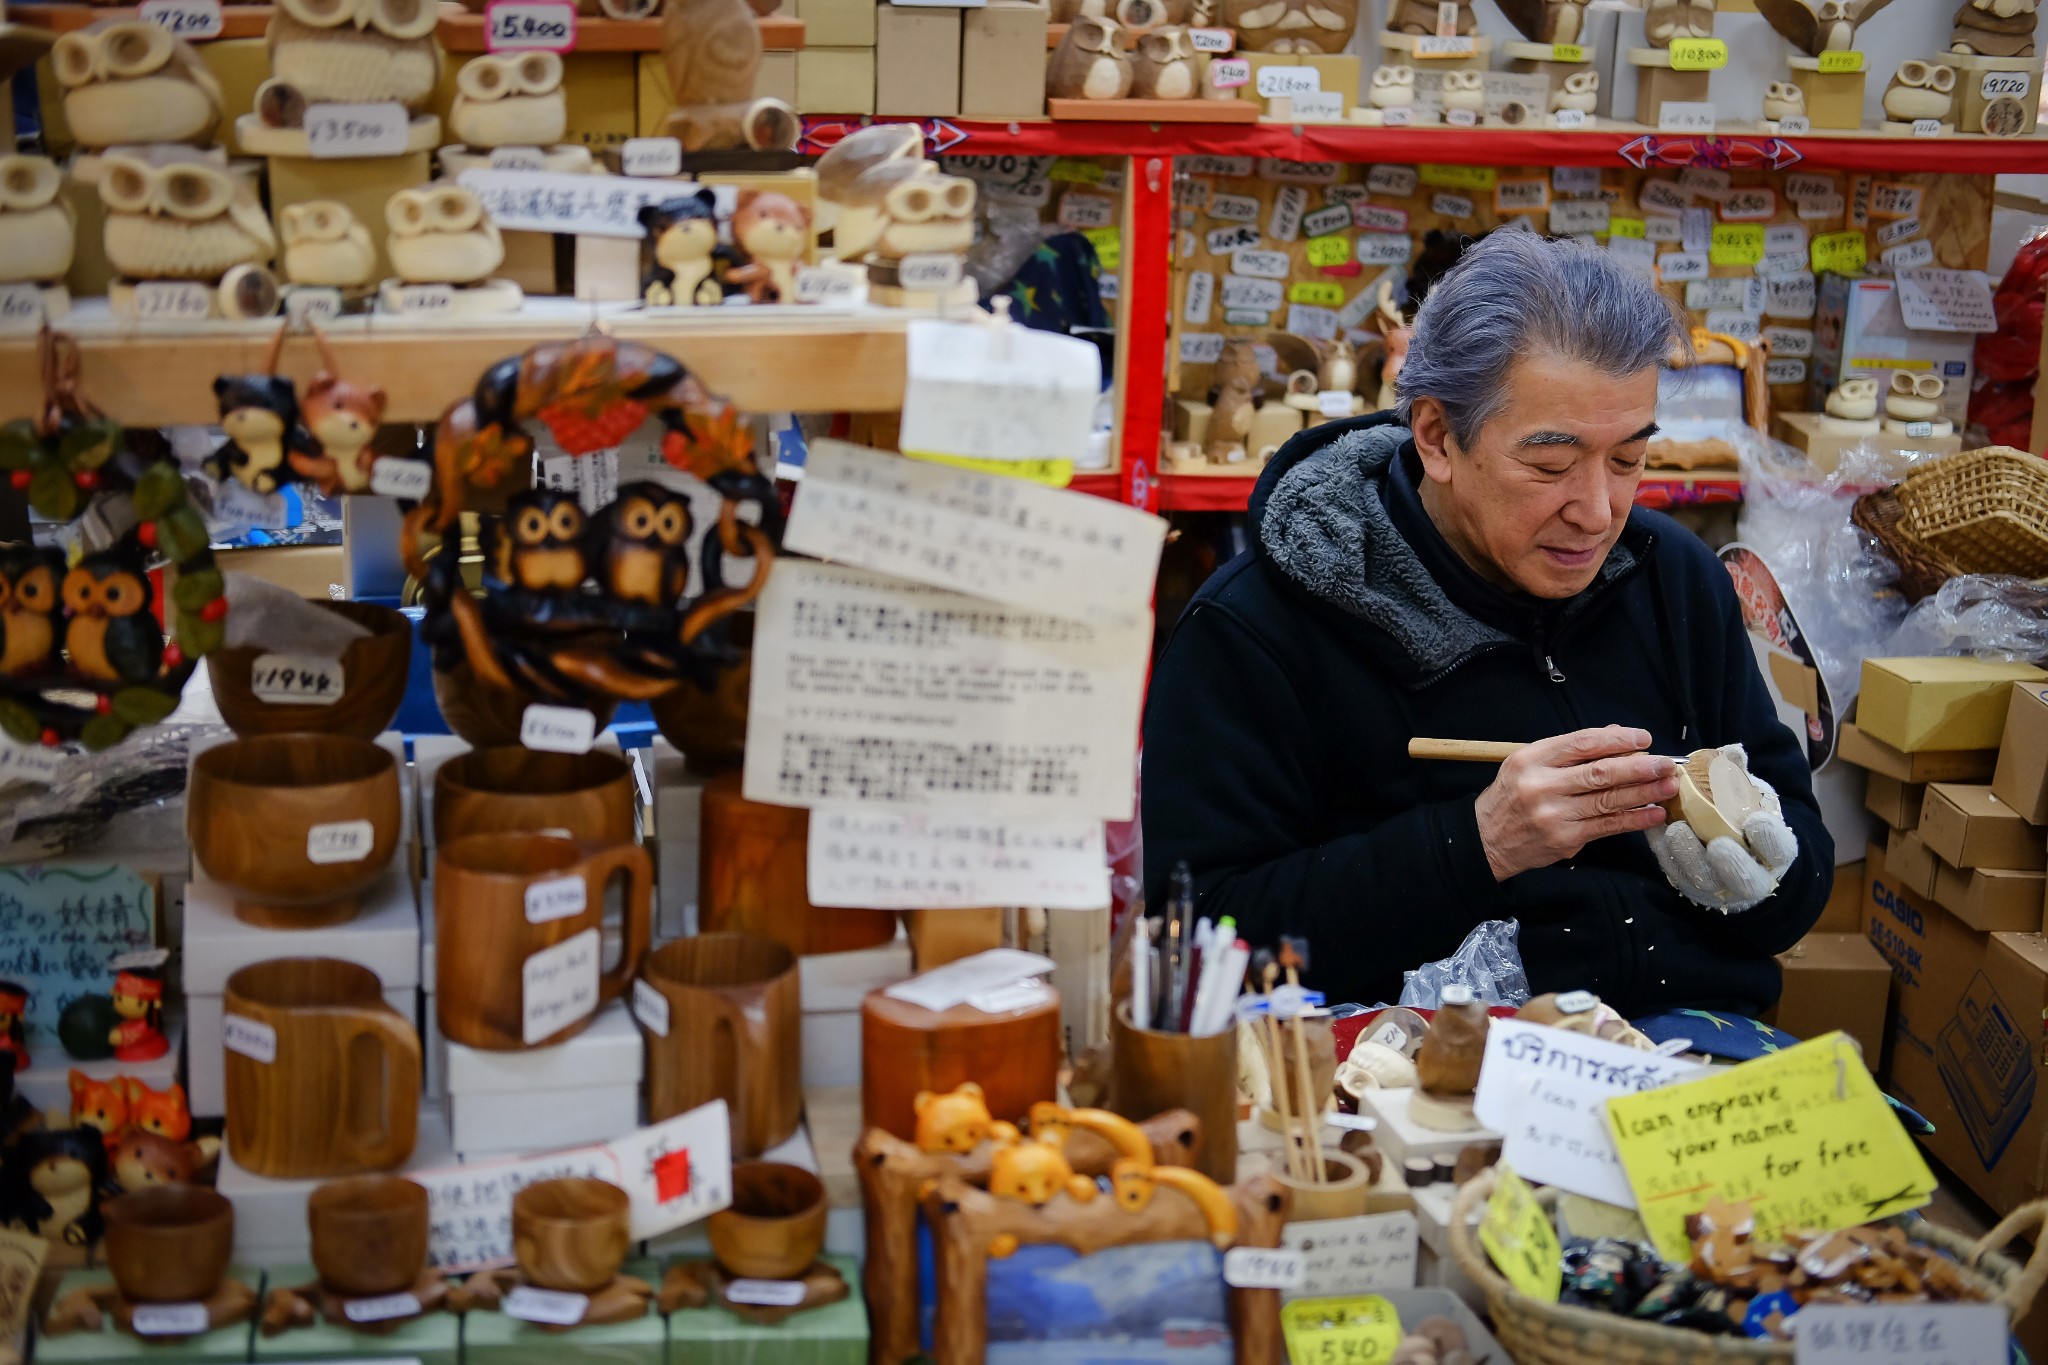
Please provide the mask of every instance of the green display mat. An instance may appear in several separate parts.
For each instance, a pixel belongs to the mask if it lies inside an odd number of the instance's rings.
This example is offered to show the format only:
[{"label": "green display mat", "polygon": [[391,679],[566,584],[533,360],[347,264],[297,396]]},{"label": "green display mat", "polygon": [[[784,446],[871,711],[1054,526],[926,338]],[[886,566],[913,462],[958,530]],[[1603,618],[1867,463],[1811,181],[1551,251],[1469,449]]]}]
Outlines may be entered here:
[{"label": "green display mat", "polygon": [[[861,1291],[859,1265],[856,1257],[828,1256],[821,1258],[838,1269],[848,1282],[849,1296],[837,1303],[795,1314],[774,1327],[749,1323],[720,1306],[677,1311],[669,1316],[670,1365],[866,1365],[870,1331]],[[681,1256],[675,1260],[700,1260],[704,1257]]]},{"label": "green display mat", "polygon": [[[445,1311],[423,1315],[384,1335],[359,1332],[331,1323],[322,1315],[310,1327],[290,1329],[274,1337],[265,1337],[260,1329],[254,1334],[253,1361],[339,1361],[386,1358],[418,1358],[423,1365],[460,1365],[462,1319]],[[308,1286],[318,1279],[311,1264],[272,1266],[267,1269],[266,1299],[271,1288]]]},{"label": "green display mat", "polygon": [[[551,1332],[495,1311],[473,1311],[463,1316],[462,1338],[464,1365],[562,1365],[573,1360],[578,1365],[667,1365],[667,1323],[650,1305],[648,1316],[627,1322],[578,1327],[566,1332]],[[622,1270],[658,1287],[659,1266],[653,1261],[627,1261]]]},{"label": "green display mat", "polygon": [[[109,1313],[99,1333],[79,1331],[53,1337],[38,1331],[33,1350],[37,1362],[68,1363],[145,1360],[170,1365],[217,1365],[227,1362],[241,1363],[249,1361],[254,1321],[219,1329],[179,1342],[153,1342],[116,1328]],[[104,1269],[70,1271],[58,1283],[58,1299],[75,1289],[112,1283],[112,1274]],[[228,1273],[261,1292],[264,1272],[257,1267],[231,1266]]]}]

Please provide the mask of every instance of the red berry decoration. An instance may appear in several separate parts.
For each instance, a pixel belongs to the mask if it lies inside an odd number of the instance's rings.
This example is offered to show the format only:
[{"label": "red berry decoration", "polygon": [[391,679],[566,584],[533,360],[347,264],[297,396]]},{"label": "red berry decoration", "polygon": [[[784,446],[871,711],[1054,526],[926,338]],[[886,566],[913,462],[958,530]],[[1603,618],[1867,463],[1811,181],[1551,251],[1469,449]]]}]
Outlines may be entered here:
[{"label": "red berry decoration", "polygon": [[96,711],[102,715],[110,714],[112,710],[112,702],[110,696],[103,694],[97,697],[95,704]]},{"label": "red berry decoration", "polygon": [[228,610],[227,600],[222,596],[211,600],[200,611],[201,620],[211,623],[218,622],[224,618]]},{"label": "red berry decoration", "polygon": [[46,747],[55,747],[60,741],[60,737],[55,729],[45,728],[42,732],[40,738],[41,744]]},{"label": "red berry decoration", "polygon": [[29,470],[16,470],[11,473],[10,478],[11,486],[18,491],[25,491],[30,485],[33,478]]},{"label": "red berry decoration", "polygon": [[578,455],[615,447],[643,423],[648,410],[641,402],[620,400],[599,408],[582,402],[560,402],[541,409],[537,414],[566,453]]},{"label": "red berry decoration", "polygon": [[143,547],[154,549],[158,542],[158,534],[156,524],[152,521],[144,521],[138,525],[136,532],[137,540]]},{"label": "red berry decoration", "polygon": [[174,669],[180,666],[184,661],[184,656],[181,647],[175,642],[170,642],[165,645],[162,657],[163,666],[169,669]]},{"label": "red berry decoration", "polygon": [[74,481],[77,487],[84,491],[92,491],[100,485],[100,476],[97,470],[84,470],[77,472],[74,476]]}]

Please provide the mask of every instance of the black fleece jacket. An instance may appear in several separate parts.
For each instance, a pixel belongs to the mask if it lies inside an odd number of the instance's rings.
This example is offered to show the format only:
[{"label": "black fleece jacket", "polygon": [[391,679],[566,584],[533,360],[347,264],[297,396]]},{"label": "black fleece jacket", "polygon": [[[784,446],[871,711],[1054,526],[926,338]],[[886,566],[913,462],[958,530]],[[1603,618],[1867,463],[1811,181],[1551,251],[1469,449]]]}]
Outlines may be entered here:
[{"label": "black fleece jacket", "polygon": [[[1519,919],[1521,952],[1535,992],[1590,989],[1632,1017],[1685,1006],[1757,1014],[1776,1002],[1782,983],[1773,955],[1793,945],[1820,916],[1831,882],[1833,849],[1812,794],[1803,746],[1779,720],[1755,664],[1729,577],[1703,542],[1661,514],[1637,508],[1594,584],[1573,599],[1552,603],[1495,588],[1463,563],[1421,509],[1414,444],[1389,412],[1322,426],[1289,441],[1262,475],[1250,504],[1252,547],[1216,573],[1187,608],[1159,662],[1147,702],[1142,803],[1148,902],[1163,906],[1173,864],[1185,859],[1194,874],[1199,914],[1234,917],[1247,940],[1270,945],[1281,933],[1309,939],[1312,983],[1335,1001],[1396,1001],[1404,971],[1449,954],[1481,920]],[[1495,775],[1490,765],[1410,760],[1411,736],[1526,741],[1608,723],[1645,728],[1663,755],[1740,741],[1755,774],[1774,785],[1801,852],[1774,895],[1749,912],[1727,916],[1688,903],[1665,881],[1642,834],[1597,840],[1572,859],[1496,883],[1480,845],[1474,799]]]}]

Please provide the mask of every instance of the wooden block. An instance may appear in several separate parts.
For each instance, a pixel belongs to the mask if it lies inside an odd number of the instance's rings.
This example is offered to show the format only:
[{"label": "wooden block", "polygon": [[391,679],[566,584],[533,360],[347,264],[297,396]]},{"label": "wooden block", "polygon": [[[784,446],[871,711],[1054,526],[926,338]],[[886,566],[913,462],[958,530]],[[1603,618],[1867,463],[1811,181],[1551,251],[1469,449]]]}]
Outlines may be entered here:
[{"label": "wooden block", "polygon": [[1711,71],[1677,71],[1666,65],[1646,65],[1637,63],[1633,51],[1629,61],[1638,67],[1635,121],[1652,128],[1659,127],[1661,107],[1667,103],[1688,103],[1711,102]]},{"label": "wooden block", "polygon": [[1807,115],[1814,129],[1853,130],[1861,128],[1867,72],[1820,72],[1817,58],[1791,58],[1791,82],[1804,92]]},{"label": "wooden block", "polygon": [[755,98],[775,98],[795,107],[797,96],[797,53],[791,52],[764,52],[756,76],[753,94]]},{"label": "wooden block", "polygon": [[1184,398],[1176,400],[1173,424],[1173,434],[1176,439],[1190,442],[1199,446],[1205,440],[1212,409],[1208,403],[1197,400]]},{"label": "wooden block", "polygon": [[876,13],[874,113],[881,115],[957,116],[961,90],[961,55],[962,11],[957,9],[883,5]]},{"label": "wooden block", "polygon": [[1779,412],[1772,415],[1772,435],[1777,439],[1802,451],[1817,471],[1828,474],[1837,468],[1843,452],[1860,445],[1870,445],[1882,452],[1898,452],[1902,458],[1924,454],[1948,454],[1961,450],[1961,436],[1956,434],[1943,437],[1906,437],[1881,431],[1875,434],[1844,432],[1834,429],[1833,420],[1822,413],[1802,412]]},{"label": "wooden block", "polygon": [[1957,129],[1966,133],[1993,133],[1999,136],[2032,136],[2036,131],[2039,112],[2041,63],[2039,58],[1999,58],[1949,52],[1940,59],[1957,72],[1955,116]]},{"label": "wooden block", "polygon": [[[1356,102],[1360,91],[1360,63],[1358,57],[1348,54],[1294,54],[1242,53],[1251,65],[1252,81],[1237,90],[1238,102],[1248,102],[1261,109],[1267,103],[1257,92],[1259,72],[1268,67],[1311,67],[1319,73],[1321,91],[1340,93],[1347,114]],[[1227,101],[1198,101],[1205,103],[1227,103]]]},{"label": "wooden block", "polygon": [[873,114],[875,99],[875,50],[871,47],[808,47],[797,54],[797,108],[804,113]]},{"label": "wooden block", "polygon": [[1047,98],[1047,113],[1053,118],[1104,121],[1212,123],[1247,124],[1257,122],[1260,106],[1239,100],[1163,100],[1141,99],[1102,100]]},{"label": "wooden block", "polygon": [[878,41],[878,8],[876,0],[795,0],[795,14],[804,21],[806,44],[810,47],[873,47]]},{"label": "wooden block", "polygon": [[574,238],[574,295],[578,300],[592,302],[627,301],[639,298],[641,241],[634,239],[583,235]]},{"label": "wooden block", "polygon": [[963,11],[960,62],[960,114],[969,117],[1034,117],[1043,112],[1049,6],[1024,0],[992,0],[983,7]]},{"label": "wooden block", "polygon": [[1265,453],[1282,445],[1302,430],[1304,415],[1299,409],[1291,408],[1282,403],[1269,401],[1255,413],[1251,429],[1247,438],[1247,455],[1253,462],[1262,459]]},{"label": "wooden block", "polygon": [[1003,912],[1001,908],[909,910],[906,917],[916,971],[923,972],[967,956],[1003,945]]}]

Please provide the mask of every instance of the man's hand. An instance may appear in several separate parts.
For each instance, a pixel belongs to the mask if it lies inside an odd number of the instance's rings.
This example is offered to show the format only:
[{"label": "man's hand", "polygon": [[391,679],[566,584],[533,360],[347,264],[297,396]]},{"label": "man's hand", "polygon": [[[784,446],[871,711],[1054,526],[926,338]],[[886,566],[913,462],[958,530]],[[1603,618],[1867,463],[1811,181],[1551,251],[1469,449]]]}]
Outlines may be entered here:
[{"label": "man's hand", "polygon": [[1497,881],[1572,857],[1593,840],[1617,834],[1647,830],[1662,824],[1666,815],[1655,803],[1669,799],[1678,791],[1674,760],[1645,753],[1652,736],[1639,729],[1615,726],[1578,731],[1529,744],[1504,761],[1494,782],[1477,797],[1476,814],[1482,845]]}]

